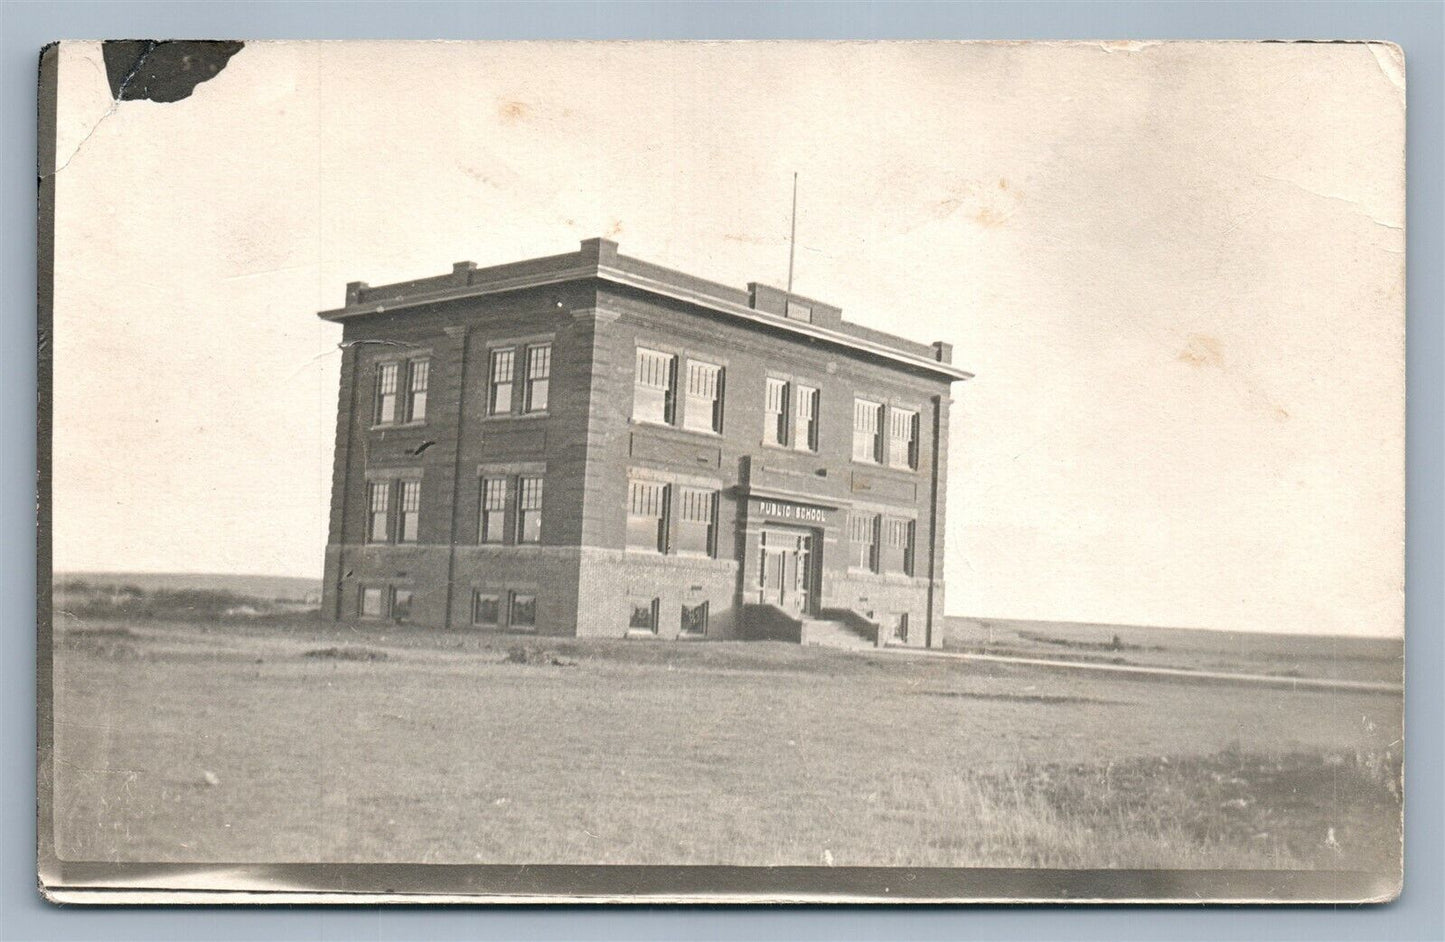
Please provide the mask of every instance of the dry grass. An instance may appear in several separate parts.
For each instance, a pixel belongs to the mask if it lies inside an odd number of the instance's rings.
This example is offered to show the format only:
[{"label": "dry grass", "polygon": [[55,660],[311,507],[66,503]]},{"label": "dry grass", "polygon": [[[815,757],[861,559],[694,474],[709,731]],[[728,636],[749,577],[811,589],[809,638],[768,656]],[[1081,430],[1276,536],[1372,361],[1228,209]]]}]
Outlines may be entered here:
[{"label": "dry grass", "polygon": [[[520,641],[472,634],[294,627],[92,623],[59,627],[56,650],[55,810],[59,853],[68,860],[505,862],[1043,866],[1052,867],[1366,867],[1398,860],[1398,697],[1040,674],[1019,668],[862,655],[775,644]],[[376,651],[384,661],[306,653]]]}]

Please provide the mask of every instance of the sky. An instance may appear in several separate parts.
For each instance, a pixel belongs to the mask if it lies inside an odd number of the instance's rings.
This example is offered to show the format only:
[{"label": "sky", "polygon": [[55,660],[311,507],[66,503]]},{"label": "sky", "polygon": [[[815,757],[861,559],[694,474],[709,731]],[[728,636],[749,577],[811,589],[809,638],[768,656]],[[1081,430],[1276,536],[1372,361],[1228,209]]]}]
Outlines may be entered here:
[{"label": "sky", "polygon": [[53,523],[56,569],[321,575],[337,401],[340,330],[314,313],[342,305],[348,280],[376,284],[573,250],[579,240],[604,235],[630,255],[730,285],[786,282],[792,174],[799,174],[795,291],[841,306],[847,319],[924,342],[944,339],[975,378],[954,388],[945,573],[949,614],[1393,637],[1403,633],[1404,443],[1404,66],[1389,47],[1339,44],[250,43],[182,102],[111,101],[98,44],[70,43],[60,53],[57,162]]}]

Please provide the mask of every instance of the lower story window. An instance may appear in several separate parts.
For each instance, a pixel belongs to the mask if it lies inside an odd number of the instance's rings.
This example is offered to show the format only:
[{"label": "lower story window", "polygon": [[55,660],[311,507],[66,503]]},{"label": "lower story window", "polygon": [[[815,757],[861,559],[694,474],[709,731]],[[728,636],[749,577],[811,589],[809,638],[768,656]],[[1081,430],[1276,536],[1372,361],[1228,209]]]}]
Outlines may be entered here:
[{"label": "lower story window", "polygon": [[472,624],[494,626],[500,623],[500,596],[492,593],[475,592],[473,596],[472,615]]},{"label": "lower story window", "polygon": [[643,631],[655,634],[657,631],[658,599],[632,599],[631,604],[631,613],[629,621],[629,631],[638,632]]},{"label": "lower story window", "polygon": [[384,595],[382,587],[375,587],[363,586],[360,590],[359,613],[362,617],[375,618],[384,617]]},{"label": "lower story window", "polygon": [[398,622],[406,621],[410,619],[413,593],[411,589],[395,589],[393,593],[391,617]]},{"label": "lower story window", "polygon": [[536,626],[536,596],[532,594],[525,594],[513,592],[511,598],[509,625],[516,628],[531,628]]},{"label": "lower story window", "polygon": [[909,616],[907,612],[895,613],[891,616],[891,631],[893,640],[899,642],[906,643],[908,639],[909,623]]},{"label": "lower story window", "polygon": [[681,615],[681,632],[686,635],[706,635],[708,623],[708,603],[705,601],[700,603],[690,605],[686,603],[682,604]]}]

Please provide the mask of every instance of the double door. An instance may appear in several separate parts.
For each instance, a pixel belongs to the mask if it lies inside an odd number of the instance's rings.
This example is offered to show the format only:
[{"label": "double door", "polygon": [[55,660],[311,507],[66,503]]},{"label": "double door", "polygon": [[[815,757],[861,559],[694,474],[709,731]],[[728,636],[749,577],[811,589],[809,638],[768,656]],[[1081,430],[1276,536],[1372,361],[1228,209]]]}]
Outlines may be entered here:
[{"label": "double door", "polygon": [[817,544],[814,532],[806,530],[767,528],[760,535],[760,564],[759,577],[762,601],[798,617],[816,614],[818,585]]}]

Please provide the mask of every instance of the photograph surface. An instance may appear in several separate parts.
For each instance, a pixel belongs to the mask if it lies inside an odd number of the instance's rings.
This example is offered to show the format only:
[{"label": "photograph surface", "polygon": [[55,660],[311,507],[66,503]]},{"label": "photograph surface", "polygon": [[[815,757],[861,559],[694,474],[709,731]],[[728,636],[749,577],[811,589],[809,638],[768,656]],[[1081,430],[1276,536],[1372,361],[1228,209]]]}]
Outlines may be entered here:
[{"label": "photograph surface", "polygon": [[54,899],[1156,900],[1357,901],[1391,899],[1402,882],[1405,62],[1382,43],[464,43],[62,42],[41,55],[42,369],[40,880]]}]

